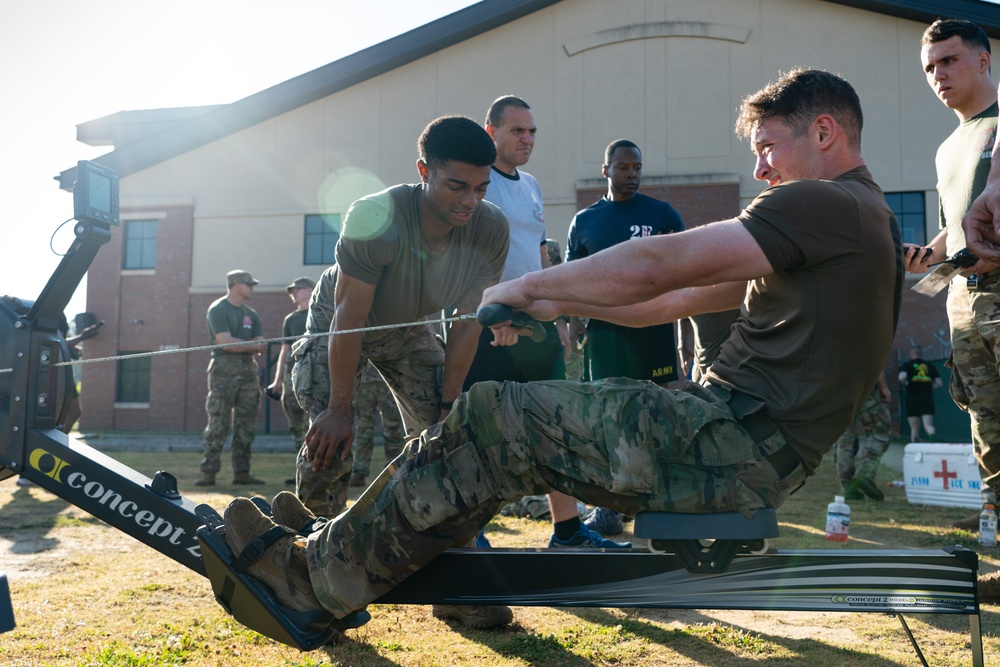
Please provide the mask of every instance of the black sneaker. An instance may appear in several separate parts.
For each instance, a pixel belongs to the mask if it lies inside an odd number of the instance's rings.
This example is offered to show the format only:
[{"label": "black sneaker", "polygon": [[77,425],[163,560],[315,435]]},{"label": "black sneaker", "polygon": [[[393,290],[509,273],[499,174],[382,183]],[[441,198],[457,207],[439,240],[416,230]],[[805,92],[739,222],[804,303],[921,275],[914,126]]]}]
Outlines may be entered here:
[{"label": "black sneaker", "polygon": [[589,529],[582,523],[573,536],[566,540],[560,540],[553,534],[550,539],[548,546],[551,548],[586,548],[609,549],[629,549],[633,546],[631,542],[617,542],[606,539],[595,531]]}]

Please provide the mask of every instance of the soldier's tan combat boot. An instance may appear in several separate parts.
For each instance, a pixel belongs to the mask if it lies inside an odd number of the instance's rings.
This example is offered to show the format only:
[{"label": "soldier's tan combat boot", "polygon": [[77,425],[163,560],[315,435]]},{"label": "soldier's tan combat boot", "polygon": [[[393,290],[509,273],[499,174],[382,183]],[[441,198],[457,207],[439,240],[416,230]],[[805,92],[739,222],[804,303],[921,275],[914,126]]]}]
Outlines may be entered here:
[{"label": "soldier's tan combat boot", "polygon": [[[280,603],[296,611],[313,611],[323,609],[314,592],[309,578],[304,539],[290,532],[267,547],[261,555],[249,565],[246,572],[269,587]],[[224,513],[225,539],[234,557],[239,557],[247,546],[277,525],[263,514],[253,502],[245,498],[237,498],[228,505]]]},{"label": "soldier's tan combat boot", "polygon": [[196,486],[214,486],[216,482],[216,474],[207,472],[202,475],[201,479],[197,480],[195,483]]},{"label": "soldier's tan combat boot", "polygon": [[253,477],[248,471],[242,471],[234,474],[232,484],[237,485],[265,484],[264,480]]},{"label": "soldier's tan combat boot", "polygon": [[995,602],[1000,600],[1000,572],[994,572],[987,574],[979,574],[978,579],[978,588],[980,600]]},{"label": "soldier's tan combat boot", "polygon": [[325,525],[327,518],[318,517],[302,503],[296,495],[287,491],[281,491],[273,499],[271,503],[272,508],[271,512],[275,522],[280,525],[287,527],[303,535],[307,535]]},{"label": "soldier's tan combat boot", "polygon": [[509,625],[513,619],[512,611],[509,607],[503,606],[473,605],[432,605],[432,614],[435,618],[443,620],[451,619],[456,620],[467,626],[479,629],[495,628]]}]

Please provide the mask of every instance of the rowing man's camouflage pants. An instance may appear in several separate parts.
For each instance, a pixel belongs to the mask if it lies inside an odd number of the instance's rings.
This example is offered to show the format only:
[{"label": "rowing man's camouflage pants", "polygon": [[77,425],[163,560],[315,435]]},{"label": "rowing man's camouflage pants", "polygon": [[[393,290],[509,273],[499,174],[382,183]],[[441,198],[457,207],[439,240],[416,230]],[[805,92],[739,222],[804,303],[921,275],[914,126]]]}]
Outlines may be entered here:
[{"label": "rowing man's camouflage pants", "polygon": [[707,389],[689,382],[680,390],[667,390],[649,382],[609,379],[596,382],[479,383],[458,399],[445,421],[428,428],[389,465],[351,508],[307,539],[311,582],[322,605],[339,617],[368,605],[449,547],[467,544],[504,504],[524,496],[560,491],[591,504],[633,515],[644,510],[698,513],[737,511],[749,516],[764,506],[779,507],[806,476],[800,464],[782,478],[766,459],[786,444],[779,432],[758,443],[736,422],[727,404]]},{"label": "rowing man's camouflage pants", "polygon": [[[407,438],[414,438],[440,416],[441,384],[444,359],[444,350],[431,325],[402,328],[376,341],[365,340],[362,350],[362,357],[354,379],[354,395],[356,395],[366,364],[370,361],[381,374],[397,402]],[[337,458],[327,470],[313,471],[304,446],[299,451],[296,463],[296,494],[305,505],[318,516],[334,517],[344,509],[348,496],[348,485],[354,457],[353,452],[342,461]],[[313,419],[329,405],[330,381],[326,344],[313,344],[308,350],[298,356],[294,368],[293,383],[298,401]]]},{"label": "rowing man's camouflage pants", "polygon": [[1000,491],[1000,362],[997,351],[1000,346],[1000,282],[996,278],[988,278],[993,282],[989,289],[970,290],[963,280],[956,279],[949,287],[947,306],[952,346],[950,393],[956,405],[970,413],[973,441],[983,483],[984,502],[996,502],[996,493]]},{"label": "rowing man's camouflage pants", "polygon": [[881,390],[877,384],[862,405],[851,426],[838,440],[835,446],[837,475],[842,487],[846,485],[855,476],[864,477],[874,481],[880,464],[881,458],[891,442],[891,417],[887,403],[883,401]]}]

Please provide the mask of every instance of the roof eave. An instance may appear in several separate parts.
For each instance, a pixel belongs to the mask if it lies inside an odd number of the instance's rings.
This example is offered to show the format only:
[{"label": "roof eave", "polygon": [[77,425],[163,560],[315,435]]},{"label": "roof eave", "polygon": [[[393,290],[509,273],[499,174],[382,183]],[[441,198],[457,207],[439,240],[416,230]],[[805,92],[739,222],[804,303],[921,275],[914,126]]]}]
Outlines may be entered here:
[{"label": "roof eave", "polygon": [[[380,75],[554,4],[561,0],[485,0],[454,13],[227,105],[146,139],[98,157],[93,161],[116,171],[122,176],[137,172],[206,144]],[[61,189],[71,190],[76,179],[76,166],[55,176]]]},{"label": "roof eave", "polygon": [[940,18],[960,18],[979,24],[990,37],[1000,39],[1000,6],[981,0],[949,0],[945,2],[938,0],[825,0],[833,3],[876,12],[929,24]]}]

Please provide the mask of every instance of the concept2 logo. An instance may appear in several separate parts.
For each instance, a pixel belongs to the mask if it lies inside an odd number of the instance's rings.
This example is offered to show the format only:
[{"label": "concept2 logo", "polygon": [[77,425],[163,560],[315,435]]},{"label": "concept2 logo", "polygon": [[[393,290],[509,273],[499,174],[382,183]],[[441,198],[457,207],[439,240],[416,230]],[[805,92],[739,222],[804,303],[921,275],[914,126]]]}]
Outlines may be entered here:
[{"label": "concept2 logo", "polygon": [[[27,462],[31,467],[56,482],[82,494],[90,502],[75,503],[97,517],[145,541],[139,534],[143,533],[157,540],[164,540],[189,552],[191,556],[200,559],[200,550],[197,542],[187,547],[183,547],[182,539],[188,531],[182,526],[175,526],[172,522],[153,511],[141,508],[138,502],[126,498],[128,491],[118,491],[96,480],[89,480],[84,472],[74,471],[74,466],[40,447],[31,451]],[[119,517],[126,520],[122,526]],[[95,502],[99,508],[90,507]],[[186,539],[194,540],[193,534]]]},{"label": "concept2 logo", "polygon": [[65,483],[61,478],[61,473],[68,464],[64,461],[53,456],[43,449],[34,449],[29,456],[29,465],[40,472],[60,483]]}]

